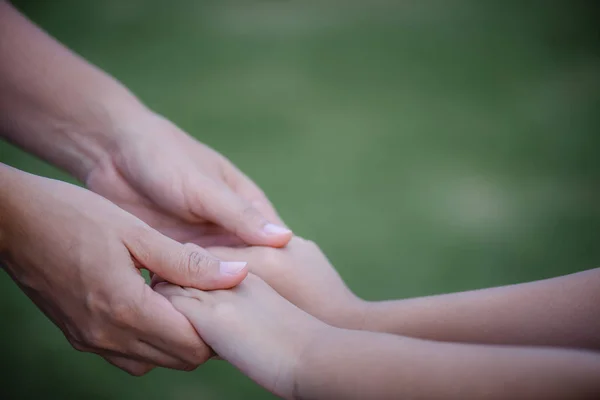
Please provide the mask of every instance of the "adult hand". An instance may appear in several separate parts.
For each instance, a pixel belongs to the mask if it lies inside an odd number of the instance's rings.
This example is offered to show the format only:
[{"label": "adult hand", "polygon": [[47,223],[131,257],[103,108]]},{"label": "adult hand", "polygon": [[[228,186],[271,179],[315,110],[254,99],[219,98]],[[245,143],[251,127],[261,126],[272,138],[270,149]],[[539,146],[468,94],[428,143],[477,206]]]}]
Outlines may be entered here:
[{"label": "adult hand", "polygon": [[207,360],[211,352],[198,336],[188,321],[164,298],[149,288],[139,270],[144,268],[162,276],[174,283],[208,290],[230,288],[242,281],[246,275],[245,263],[221,262],[194,244],[183,245],[159,233],[130,214],[90,191],[62,182],[34,176],[0,165],[0,255],[6,271],[36,304],[63,332],[71,344],[79,350],[97,353],[116,365],[135,375],[142,375],[155,365],[188,370]]},{"label": "adult hand", "polygon": [[221,155],[193,139],[167,120],[153,113],[119,82],[71,52],[29,21],[7,2],[0,1],[0,116],[0,135],[45,160],[64,169],[86,183],[90,189],[106,197],[160,231],[181,242],[230,244],[233,238],[250,244],[283,247],[291,238],[291,232],[283,227],[273,208],[258,187]]},{"label": "adult hand", "polygon": [[115,144],[88,174],[86,180],[88,187],[146,222],[161,232],[180,242],[192,242],[203,246],[212,245],[233,245],[243,243],[276,247],[285,246],[293,235],[284,225],[264,193],[229,161],[217,152],[189,136],[169,121],[144,109],[131,125],[122,124],[111,135]]}]

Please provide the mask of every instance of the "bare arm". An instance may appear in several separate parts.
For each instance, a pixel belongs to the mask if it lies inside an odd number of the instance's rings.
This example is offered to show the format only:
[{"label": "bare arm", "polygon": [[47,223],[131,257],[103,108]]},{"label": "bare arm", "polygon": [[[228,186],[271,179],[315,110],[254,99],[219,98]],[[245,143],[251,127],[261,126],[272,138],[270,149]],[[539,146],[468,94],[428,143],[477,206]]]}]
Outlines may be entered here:
[{"label": "bare arm", "polygon": [[518,347],[446,343],[371,332],[347,330],[326,325],[288,302],[263,281],[251,274],[233,290],[202,291],[161,283],[156,286],[157,291],[170,299],[175,308],[187,317],[200,335],[221,357],[230,362],[262,386],[284,398],[317,399],[387,399],[410,398],[443,399],[574,399],[597,398],[600,393],[600,354],[588,351],[534,347]]},{"label": "bare arm", "polygon": [[251,271],[261,277],[283,296],[300,308],[330,325],[342,328],[383,332],[433,340],[490,344],[539,345],[600,349],[600,268],[552,279],[503,287],[412,299],[380,302],[364,302],[351,293],[335,270],[314,243],[296,237],[283,249],[251,247],[243,249],[211,248],[211,252],[223,259],[248,261]]},{"label": "bare arm", "polygon": [[117,119],[122,126],[124,120],[140,114],[144,108],[128,90],[110,76],[87,62],[56,41],[32,23],[7,2],[0,0],[0,135],[42,158],[68,171],[83,180],[96,163],[104,157],[116,139],[114,125]]},{"label": "bare arm", "polygon": [[451,399],[479,398],[492,399],[577,399],[597,398],[600,393],[600,356],[594,353],[572,350],[541,348],[530,348],[442,343],[378,333],[343,330],[332,328],[329,333],[320,337],[300,361],[296,380],[294,398],[311,399],[341,398],[346,399],[389,399],[406,398]]},{"label": "bare arm", "polygon": [[529,345],[540,345],[600,349],[600,268],[588,271],[541,281],[489,289],[396,301],[368,303],[363,326],[365,330],[391,333],[414,337],[444,341],[496,344]]},{"label": "bare arm", "polygon": [[[238,244],[242,241],[258,245],[281,247],[289,241],[292,233],[287,229],[260,188],[224,157],[209,147],[195,140],[172,123],[144,106],[128,89],[110,76],[72,52],[41,30],[5,1],[0,0],[0,136],[72,174],[88,187],[180,242]],[[219,225],[222,229],[207,229],[206,220]]]}]

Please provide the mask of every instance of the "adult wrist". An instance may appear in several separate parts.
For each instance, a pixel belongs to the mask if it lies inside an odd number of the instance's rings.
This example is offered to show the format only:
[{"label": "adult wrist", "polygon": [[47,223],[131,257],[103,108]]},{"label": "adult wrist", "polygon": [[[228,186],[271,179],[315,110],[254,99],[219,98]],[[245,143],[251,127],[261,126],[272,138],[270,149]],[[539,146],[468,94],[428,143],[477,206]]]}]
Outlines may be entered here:
[{"label": "adult wrist", "polygon": [[[91,170],[117,148],[129,125],[133,125],[136,119],[151,113],[139,100],[124,87],[113,79],[101,85],[88,83],[89,87],[65,93],[60,101],[56,101],[47,95],[41,95],[37,98],[28,99],[25,105],[20,104],[8,105],[6,112],[0,113],[0,125],[2,136],[9,141],[66,171],[79,180],[84,181]],[[7,100],[7,96],[0,96],[0,104]]]},{"label": "adult wrist", "polygon": [[85,182],[90,172],[104,160],[112,157],[119,149],[131,130],[128,128],[152,113],[132,94],[125,87],[116,87],[90,101],[58,136],[65,138],[66,142],[62,152],[54,163],[65,169],[79,180]]},{"label": "adult wrist", "polygon": [[83,180],[92,168],[109,153],[118,138],[118,127],[139,111],[145,109],[132,93],[115,79],[87,62],[60,44],[36,26],[7,2],[0,1],[0,62],[0,135],[17,145]]}]

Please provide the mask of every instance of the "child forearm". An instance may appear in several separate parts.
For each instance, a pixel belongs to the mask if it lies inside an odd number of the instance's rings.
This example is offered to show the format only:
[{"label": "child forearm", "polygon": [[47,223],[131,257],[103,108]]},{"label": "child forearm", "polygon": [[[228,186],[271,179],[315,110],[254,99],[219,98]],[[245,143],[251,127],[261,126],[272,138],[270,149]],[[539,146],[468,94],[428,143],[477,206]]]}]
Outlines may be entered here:
[{"label": "child forearm", "polygon": [[264,279],[283,296],[300,308],[330,325],[342,328],[390,333],[433,340],[491,344],[546,345],[600,349],[600,286],[600,269],[542,281],[483,290],[395,301],[377,302],[365,302],[352,295],[340,277],[316,245],[300,240],[296,240],[284,249],[252,248],[241,249],[213,248],[209,250],[224,259],[248,261],[252,271]]},{"label": "child forearm", "polygon": [[560,399],[595,398],[600,392],[600,356],[590,352],[558,349],[503,347],[434,342],[378,333],[334,329],[330,335],[324,336],[304,354],[300,361],[294,387],[293,398],[308,399],[341,398],[348,399],[395,399],[399,398],[458,399],[470,398],[507,399],[531,398]]},{"label": "child forearm", "polygon": [[162,283],[154,289],[170,300],[175,308],[186,316],[201,336],[217,354],[234,365],[256,382],[280,397],[302,399],[384,399],[415,398],[438,399],[521,399],[571,399],[600,398],[600,354],[589,351],[535,347],[517,347],[441,342],[411,338],[384,333],[348,330],[329,326],[299,309],[283,298],[272,288],[253,274],[249,274],[245,281],[232,290],[202,291]]},{"label": "child forearm", "polygon": [[114,79],[67,49],[33,24],[7,2],[0,0],[0,135],[42,158],[70,172],[80,179],[84,179],[86,174],[114,143],[118,131],[116,127],[134,119],[134,115],[144,115],[144,108],[130,92]]},{"label": "child forearm", "polygon": [[553,279],[503,287],[451,294],[396,301],[368,303],[363,324],[364,330],[385,332],[433,340],[493,344],[542,345],[600,349],[600,302],[600,269],[592,270]]}]

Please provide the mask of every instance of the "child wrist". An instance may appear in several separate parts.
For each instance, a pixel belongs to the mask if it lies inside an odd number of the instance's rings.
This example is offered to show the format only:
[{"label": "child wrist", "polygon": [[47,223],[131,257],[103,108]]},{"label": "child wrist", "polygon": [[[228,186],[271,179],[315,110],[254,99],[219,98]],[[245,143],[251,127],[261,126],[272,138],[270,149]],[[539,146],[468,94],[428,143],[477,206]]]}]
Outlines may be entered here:
[{"label": "child wrist", "polygon": [[357,298],[349,302],[344,320],[340,327],[341,328],[355,330],[365,330],[366,318],[370,306],[370,302],[364,300],[359,298]]}]

